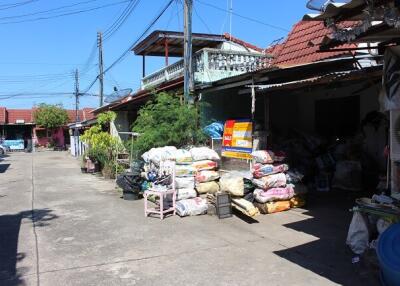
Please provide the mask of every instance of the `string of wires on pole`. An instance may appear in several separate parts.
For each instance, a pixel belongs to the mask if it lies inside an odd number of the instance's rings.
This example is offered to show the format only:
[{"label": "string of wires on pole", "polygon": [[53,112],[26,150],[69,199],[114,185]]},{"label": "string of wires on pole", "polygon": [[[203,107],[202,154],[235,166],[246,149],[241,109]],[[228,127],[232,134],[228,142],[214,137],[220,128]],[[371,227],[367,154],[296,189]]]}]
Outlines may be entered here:
[{"label": "string of wires on pole", "polygon": [[[126,57],[133,48],[153,27],[162,16],[175,0],[169,0],[167,3],[161,10],[153,19],[145,29],[133,43],[115,60],[106,68],[104,70],[102,74],[103,77],[109,70],[110,70],[126,58]],[[87,93],[94,85],[97,81],[101,75],[97,75],[95,79],[84,89],[84,93]]]}]

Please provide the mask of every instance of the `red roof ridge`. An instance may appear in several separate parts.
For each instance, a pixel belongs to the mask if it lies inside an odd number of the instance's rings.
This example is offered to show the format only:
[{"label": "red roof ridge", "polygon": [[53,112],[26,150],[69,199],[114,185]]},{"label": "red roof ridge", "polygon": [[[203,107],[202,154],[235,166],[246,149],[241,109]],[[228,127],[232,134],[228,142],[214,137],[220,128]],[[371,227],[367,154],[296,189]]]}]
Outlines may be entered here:
[{"label": "red roof ridge", "polygon": [[223,35],[225,38],[226,39],[231,41],[237,44],[239,44],[247,48],[255,50],[259,52],[264,52],[264,49],[263,49],[252,44],[235,37],[229,33],[224,33]]}]

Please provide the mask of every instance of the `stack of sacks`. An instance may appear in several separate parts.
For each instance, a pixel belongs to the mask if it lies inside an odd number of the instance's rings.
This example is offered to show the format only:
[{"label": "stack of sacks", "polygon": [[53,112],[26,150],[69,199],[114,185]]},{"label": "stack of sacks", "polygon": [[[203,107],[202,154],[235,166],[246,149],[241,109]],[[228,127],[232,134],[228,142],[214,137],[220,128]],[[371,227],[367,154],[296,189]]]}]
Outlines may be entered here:
[{"label": "stack of sacks", "polygon": [[236,175],[228,174],[221,177],[219,182],[221,191],[230,193],[232,198],[232,206],[246,215],[252,217],[259,215],[259,211],[252,203],[253,197],[249,198],[246,193],[246,190],[248,190],[248,183],[243,177]]},{"label": "stack of sacks", "polygon": [[176,163],[175,170],[175,186],[177,197],[175,198],[179,201],[180,200],[195,198],[197,194],[194,188],[195,186],[195,169],[191,165],[193,160],[190,152],[186,150],[182,149],[177,149],[174,154],[174,158]]},{"label": "stack of sacks", "polygon": [[290,200],[291,209],[292,208],[300,208],[306,205],[306,195],[308,191],[307,186],[302,183],[302,180],[304,176],[300,173],[294,170],[292,171],[288,171],[287,174],[287,181],[295,186],[294,189],[294,195]]},{"label": "stack of sacks", "polygon": [[253,160],[256,162],[252,168],[253,178],[252,182],[257,188],[254,192],[254,198],[255,200],[254,205],[259,209],[261,213],[265,214],[283,211],[290,209],[290,199],[292,199],[294,195],[294,186],[288,182],[288,178],[285,172],[289,169],[287,165],[280,163],[285,159],[282,155],[275,157],[274,152],[259,150],[252,153]]},{"label": "stack of sacks", "polygon": [[217,161],[221,159],[220,158],[217,153],[213,150],[207,147],[194,147],[190,151],[193,161],[191,165],[196,171],[195,182],[195,187],[197,191],[200,195],[207,194],[207,193],[214,194],[220,190],[219,186],[217,182],[220,176],[218,170],[217,172],[218,165]]}]

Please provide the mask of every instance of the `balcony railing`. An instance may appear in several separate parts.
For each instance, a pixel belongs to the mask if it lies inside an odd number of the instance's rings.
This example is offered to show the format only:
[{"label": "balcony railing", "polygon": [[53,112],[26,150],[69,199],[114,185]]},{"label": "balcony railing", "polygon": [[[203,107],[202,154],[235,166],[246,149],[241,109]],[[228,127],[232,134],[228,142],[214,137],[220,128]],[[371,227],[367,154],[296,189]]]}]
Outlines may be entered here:
[{"label": "balcony railing", "polygon": [[[225,78],[253,71],[267,67],[269,63],[269,60],[267,56],[262,54],[246,52],[211,49],[206,48],[201,50],[194,54],[193,59],[193,70],[195,83],[210,83]],[[183,76],[183,59],[173,64],[167,66],[143,78],[141,85],[142,89],[148,89],[156,86],[164,82],[178,78]]]}]

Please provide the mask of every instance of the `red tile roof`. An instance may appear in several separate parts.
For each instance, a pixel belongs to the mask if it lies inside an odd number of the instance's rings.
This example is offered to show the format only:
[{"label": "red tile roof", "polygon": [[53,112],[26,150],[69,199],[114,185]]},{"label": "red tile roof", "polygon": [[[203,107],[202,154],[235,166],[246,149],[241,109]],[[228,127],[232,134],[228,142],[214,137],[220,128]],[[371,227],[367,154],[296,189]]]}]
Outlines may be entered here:
[{"label": "red tile roof", "polygon": [[[22,120],[26,123],[34,123],[33,115],[36,108],[28,109],[8,109],[4,107],[0,107],[0,124],[15,124],[17,120]],[[80,121],[84,121],[89,120],[94,118],[93,113],[90,113],[95,109],[91,108],[84,108],[78,111]],[[75,110],[67,110],[68,115],[69,119],[69,123],[75,122]]]},{"label": "red tile roof", "polygon": [[[93,112],[92,114],[91,112],[95,109],[91,108],[84,108],[78,111],[79,119],[80,121],[84,121],[89,120],[94,118]],[[69,119],[69,123],[73,123],[76,122],[76,111],[74,110],[67,110],[68,115]]]},{"label": "red tile roof", "polygon": [[[272,64],[280,67],[284,67],[310,63],[328,59],[331,58],[341,56],[350,55],[350,51],[322,52],[316,52],[320,49],[320,45],[324,37],[331,35],[331,31],[325,27],[323,21],[301,21],[294,25],[286,40],[283,43],[267,49],[266,51],[274,56]],[[346,44],[339,47],[341,48],[350,48],[356,46],[353,44]],[[342,24],[346,27],[349,27],[355,24],[355,22],[347,22]]]},{"label": "red tile roof", "polygon": [[6,108],[4,107],[0,107],[0,124],[4,124],[6,121]]},{"label": "red tile roof", "polygon": [[23,123],[33,123],[32,109],[7,109],[7,123],[10,123],[14,124],[18,122],[16,121],[23,121]]}]

